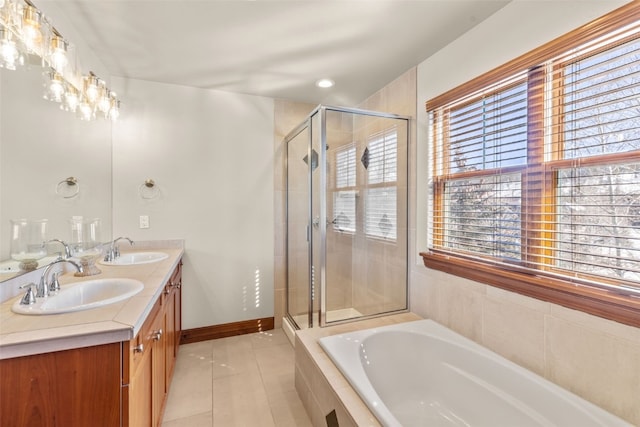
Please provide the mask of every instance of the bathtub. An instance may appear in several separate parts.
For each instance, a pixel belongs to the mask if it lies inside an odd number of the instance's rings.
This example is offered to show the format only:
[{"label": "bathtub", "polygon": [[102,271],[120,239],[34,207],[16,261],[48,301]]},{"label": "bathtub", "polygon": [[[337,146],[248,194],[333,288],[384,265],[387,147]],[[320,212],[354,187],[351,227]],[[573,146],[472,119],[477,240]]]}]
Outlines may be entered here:
[{"label": "bathtub", "polygon": [[557,426],[578,427],[603,426],[631,426],[624,421],[598,407],[431,320],[421,320],[321,338],[320,345],[351,384],[382,425],[411,427],[424,426],[477,426],[500,427]]}]

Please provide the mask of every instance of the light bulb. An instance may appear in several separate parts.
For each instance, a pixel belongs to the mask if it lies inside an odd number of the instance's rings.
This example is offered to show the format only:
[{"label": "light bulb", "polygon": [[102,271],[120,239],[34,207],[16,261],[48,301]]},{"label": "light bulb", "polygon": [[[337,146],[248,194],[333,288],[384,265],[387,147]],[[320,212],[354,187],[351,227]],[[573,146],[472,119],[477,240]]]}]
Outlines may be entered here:
[{"label": "light bulb", "polygon": [[98,86],[99,84],[98,78],[95,75],[91,74],[84,78],[84,93],[89,103],[94,104],[98,98],[99,90]]},{"label": "light bulb", "polygon": [[16,70],[16,64],[20,62],[20,54],[15,43],[11,38],[11,34],[5,29],[0,29],[0,68],[5,68],[11,70]]},{"label": "light bulb", "polygon": [[50,38],[49,55],[49,59],[51,67],[62,73],[68,62],[67,52],[68,48],[68,43],[60,36],[55,34]]},{"label": "light bulb", "polygon": [[30,50],[37,51],[42,43],[42,37],[41,28],[42,14],[39,10],[32,6],[26,5],[23,10],[22,21],[22,27],[21,31],[24,43]]},{"label": "light bulb", "polygon": [[89,121],[93,119],[94,117],[94,112],[92,106],[85,100],[79,104],[78,109],[79,115],[81,120]]},{"label": "light bulb", "polygon": [[100,81],[101,86],[100,87],[100,95],[97,103],[97,107],[103,114],[107,115],[111,106],[110,97],[110,91],[106,87],[104,82]]},{"label": "light bulb", "polygon": [[61,76],[57,72],[53,71],[46,72],[45,75],[46,82],[45,83],[45,88],[44,99],[56,102],[62,102],[64,91],[65,93],[64,82]]},{"label": "light bulb", "polygon": [[64,95],[64,104],[60,107],[66,111],[76,112],[79,103],[78,90],[74,87],[69,85]]},{"label": "light bulb", "polygon": [[117,120],[120,114],[119,109],[120,111],[120,102],[119,100],[115,98],[115,94],[112,94],[111,100],[110,104],[111,104],[108,114],[108,118],[113,121]]}]

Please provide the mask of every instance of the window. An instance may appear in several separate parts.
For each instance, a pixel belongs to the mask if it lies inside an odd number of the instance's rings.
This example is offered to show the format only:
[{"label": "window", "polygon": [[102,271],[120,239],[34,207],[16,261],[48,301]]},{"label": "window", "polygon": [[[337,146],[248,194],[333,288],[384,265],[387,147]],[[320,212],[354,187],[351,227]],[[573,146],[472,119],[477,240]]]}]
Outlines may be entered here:
[{"label": "window", "polygon": [[367,180],[368,186],[365,197],[365,231],[368,236],[390,240],[396,240],[397,236],[397,130],[393,128],[374,135],[369,138],[367,149],[368,162],[367,173]]},{"label": "window", "polygon": [[630,5],[613,12],[598,26],[588,25],[477,79],[427,102],[431,130],[432,220],[428,252],[422,254],[425,265],[640,327],[640,22],[640,6]]},{"label": "window", "polygon": [[356,199],[357,191],[354,189],[356,185],[356,150],[355,145],[351,144],[341,148],[336,153],[336,163],[335,182],[336,191],[334,192],[333,207],[333,216],[332,223],[335,230],[345,232],[355,233],[356,229]]}]

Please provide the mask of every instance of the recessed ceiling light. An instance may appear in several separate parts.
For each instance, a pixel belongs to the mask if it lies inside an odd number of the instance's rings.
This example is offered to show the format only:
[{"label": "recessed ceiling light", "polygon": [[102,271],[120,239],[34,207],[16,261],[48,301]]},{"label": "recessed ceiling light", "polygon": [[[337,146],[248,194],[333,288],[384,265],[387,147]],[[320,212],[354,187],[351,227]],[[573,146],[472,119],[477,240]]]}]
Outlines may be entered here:
[{"label": "recessed ceiling light", "polygon": [[316,86],[322,88],[329,88],[333,86],[335,84],[333,80],[324,78],[326,79],[321,79],[316,82]]}]

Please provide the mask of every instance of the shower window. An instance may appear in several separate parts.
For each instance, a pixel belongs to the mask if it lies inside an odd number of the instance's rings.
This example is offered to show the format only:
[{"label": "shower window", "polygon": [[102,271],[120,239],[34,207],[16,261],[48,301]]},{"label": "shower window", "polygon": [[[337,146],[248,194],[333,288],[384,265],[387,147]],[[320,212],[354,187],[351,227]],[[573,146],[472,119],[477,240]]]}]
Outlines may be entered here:
[{"label": "shower window", "polygon": [[370,136],[368,143],[368,157],[367,180],[368,185],[365,198],[365,232],[370,237],[380,238],[395,241],[397,237],[397,131],[395,127]]},{"label": "shower window", "polygon": [[355,233],[356,229],[356,199],[357,191],[355,190],[356,184],[356,149],[353,143],[341,148],[336,152],[335,173],[335,188],[333,200],[333,217],[332,222],[334,230],[344,232]]}]

